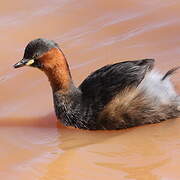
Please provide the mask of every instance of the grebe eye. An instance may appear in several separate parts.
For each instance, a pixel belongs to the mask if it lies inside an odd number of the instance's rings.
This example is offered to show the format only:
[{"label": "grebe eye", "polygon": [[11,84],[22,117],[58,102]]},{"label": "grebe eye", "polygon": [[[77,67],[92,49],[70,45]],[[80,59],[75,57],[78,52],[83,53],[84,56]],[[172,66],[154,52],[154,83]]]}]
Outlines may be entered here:
[{"label": "grebe eye", "polygon": [[35,60],[38,58],[38,54],[35,54],[33,57],[34,61]]}]

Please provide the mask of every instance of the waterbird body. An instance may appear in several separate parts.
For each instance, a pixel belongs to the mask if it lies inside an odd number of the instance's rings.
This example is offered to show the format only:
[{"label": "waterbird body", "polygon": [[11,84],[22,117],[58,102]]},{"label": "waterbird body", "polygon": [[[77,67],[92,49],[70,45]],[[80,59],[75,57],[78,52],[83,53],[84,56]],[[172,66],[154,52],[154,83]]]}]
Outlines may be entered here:
[{"label": "waterbird body", "polygon": [[105,66],[97,70],[87,77],[78,88],[74,85],[66,58],[56,42],[44,39],[35,39],[26,46],[23,59],[14,65],[15,68],[21,67],[26,65],[39,68],[41,70],[46,74],[50,82],[52,88],[55,111],[57,118],[63,122],[67,126],[72,126],[79,128],[92,130],[103,129],[121,129],[146,124],[157,123],[172,118],[180,117],[180,97],[175,91],[168,77],[178,68],[175,68],[167,72],[164,76],[158,73],[153,70],[154,60],[152,59],[147,59],[132,61],[127,61]]}]

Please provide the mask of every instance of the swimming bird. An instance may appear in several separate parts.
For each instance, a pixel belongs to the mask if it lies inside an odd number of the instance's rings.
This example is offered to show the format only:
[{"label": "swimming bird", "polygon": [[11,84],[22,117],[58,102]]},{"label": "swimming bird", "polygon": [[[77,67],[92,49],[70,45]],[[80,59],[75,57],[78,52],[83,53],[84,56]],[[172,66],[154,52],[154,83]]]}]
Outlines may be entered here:
[{"label": "swimming bird", "polygon": [[165,120],[173,118],[180,117],[180,97],[176,92],[169,78],[178,68],[173,68],[164,75],[161,74],[153,70],[154,64],[154,59],[146,59],[121,62],[105,66],[92,73],[83,81],[79,87],[76,87],[73,82],[68,64],[63,53],[55,41],[39,38],[29,42],[25,49],[23,59],[14,65],[15,69],[24,66],[29,66],[37,68],[43,71],[47,76],[50,82],[52,89],[55,112],[58,119],[66,126],[73,126],[77,128],[92,130],[113,129],[120,129],[147,124],[158,123]]}]

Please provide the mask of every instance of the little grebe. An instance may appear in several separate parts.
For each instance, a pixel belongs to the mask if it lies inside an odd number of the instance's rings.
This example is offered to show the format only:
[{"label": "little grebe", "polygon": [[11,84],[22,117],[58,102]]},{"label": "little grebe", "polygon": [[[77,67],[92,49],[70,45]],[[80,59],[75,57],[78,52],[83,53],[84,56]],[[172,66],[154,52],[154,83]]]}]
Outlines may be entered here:
[{"label": "little grebe", "polygon": [[59,119],[67,126],[72,126],[79,128],[92,130],[103,129],[121,129],[145,124],[158,123],[167,119],[180,117],[180,96],[177,95],[168,77],[179,68],[175,68],[169,71],[163,76],[158,73],[153,71],[154,59],[147,59],[132,61],[127,61],[105,66],[97,70],[87,77],[77,89],[73,83],[68,65],[65,57],[56,42],[44,39],[35,39],[26,46],[23,59],[14,65],[15,68],[21,67],[26,65],[38,68],[46,73],[51,85],[53,94],[55,111],[58,119]]}]

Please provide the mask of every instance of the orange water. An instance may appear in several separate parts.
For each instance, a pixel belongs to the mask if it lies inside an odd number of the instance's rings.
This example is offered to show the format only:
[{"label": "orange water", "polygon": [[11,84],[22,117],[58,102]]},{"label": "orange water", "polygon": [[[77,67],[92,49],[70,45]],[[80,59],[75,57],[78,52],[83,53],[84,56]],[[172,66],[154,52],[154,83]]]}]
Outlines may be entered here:
[{"label": "orange water", "polygon": [[[32,68],[13,69],[12,65],[23,57],[23,47],[31,40],[38,37],[43,37],[57,41],[67,58],[71,68],[74,81],[77,85],[92,71],[106,64],[125,60],[147,58],[155,58],[157,68],[164,73],[169,69],[180,64],[180,1],[176,0],[125,0],[51,0],[27,1],[18,0],[14,1],[2,1],[0,8],[0,35],[1,39],[0,66],[0,139],[1,144],[0,153],[0,178],[7,180],[98,180],[102,179],[125,180],[180,180],[180,119],[172,120],[157,124],[116,131],[87,131],[63,127],[54,117],[51,91],[48,81],[43,73]],[[172,76],[177,90],[180,93],[180,72]]]}]

